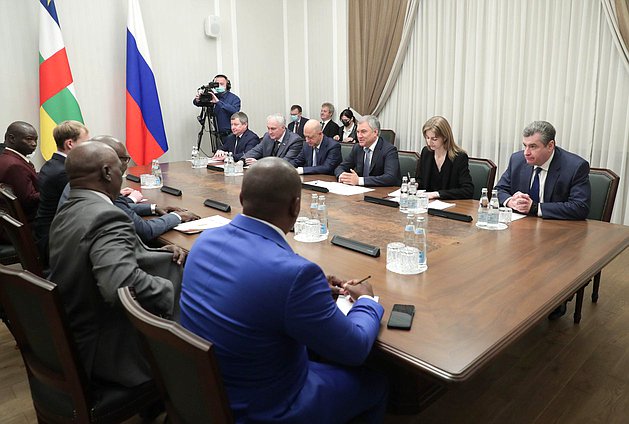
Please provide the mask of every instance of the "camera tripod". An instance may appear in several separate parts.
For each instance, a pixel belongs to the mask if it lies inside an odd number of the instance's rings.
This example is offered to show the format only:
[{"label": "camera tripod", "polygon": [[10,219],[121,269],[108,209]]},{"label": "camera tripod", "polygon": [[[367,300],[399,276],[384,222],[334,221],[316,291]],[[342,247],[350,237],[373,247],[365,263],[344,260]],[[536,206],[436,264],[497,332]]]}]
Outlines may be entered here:
[{"label": "camera tripod", "polygon": [[217,130],[218,126],[216,116],[213,110],[213,106],[202,106],[200,114],[197,118],[201,128],[198,134],[197,145],[197,150],[202,151],[200,147],[201,145],[203,135],[205,131],[206,122],[207,122],[210,141],[210,147],[213,153],[217,151],[222,144],[220,137]]}]

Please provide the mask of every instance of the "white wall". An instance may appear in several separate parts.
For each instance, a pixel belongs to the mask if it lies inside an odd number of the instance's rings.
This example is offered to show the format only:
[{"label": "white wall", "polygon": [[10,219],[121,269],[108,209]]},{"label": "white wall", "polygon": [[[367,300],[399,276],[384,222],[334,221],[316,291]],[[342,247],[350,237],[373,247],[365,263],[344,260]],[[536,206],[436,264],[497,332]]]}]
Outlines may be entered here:
[{"label": "white wall", "polygon": [[[290,104],[299,103],[304,109],[304,116],[318,117],[320,103],[331,100],[339,111],[348,105],[346,48],[347,38],[345,25],[347,10],[346,0],[184,0],[176,2],[165,0],[140,0],[151,57],[158,87],[169,148],[162,161],[187,160],[200,128],[196,118],[199,110],[191,103],[197,88],[218,73],[229,75],[235,93],[242,98],[242,110],[249,115],[251,128],[261,136],[265,131],[265,117],[275,111],[288,115]],[[110,134],[125,140],[125,73],[127,0],[55,0],[84,121],[93,135]],[[0,132],[14,120],[29,121],[38,129],[39,117],[38,78],[38,23],[39,3],[34,0],[0,0],[1,49],[0,64]],[[204,20],[210,13],[221,17],[221,34],[216,40],[204,35]],[[43,162],[37,152],[33,158],[36,165]],[[207,134],[202,146],[208,150]]]}]

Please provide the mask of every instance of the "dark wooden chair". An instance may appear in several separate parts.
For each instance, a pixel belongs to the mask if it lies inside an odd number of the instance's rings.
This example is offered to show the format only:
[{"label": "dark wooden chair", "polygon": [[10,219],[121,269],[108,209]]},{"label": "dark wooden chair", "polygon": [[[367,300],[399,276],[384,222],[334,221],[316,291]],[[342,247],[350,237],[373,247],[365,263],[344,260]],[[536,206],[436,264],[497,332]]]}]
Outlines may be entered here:
[{"label": "dark wooden chair", "polygon": [[494,162],[488,159],[476,158],[469,157],[469,168],[474,186],[474,190],[473,199],[480,199],[482,188],[487,188],[490,196],[494,185],[497,167]]},{"label": "dark wooden chair", "polygon": [[[7,236],[0,229],[0,264],[5,265],[10,265],[15,264],[20,262],[17,252],[13,246],[8,240]],[[8,206],[3,206],[4,204],[3,197],[4,199],[4,193],[10,194],[14,198],[15,198],[5,184],[0,183],[0,212],[4,212],[9,213]]]},{"label": "dark wooden chair", "polygon": [[118,289],[118,294],[130,320],[139,332],[153,371],[156,382],[164,400],[169,420],[174,424],[215,423],[233,423],[232,414],[211,343],[190,332],[174,322],[157,317],[143,309],[134,298],[128,286]]},{"label": "dark wooden chair", "polygon": [[10,329],[16,340],[26,367],[32,398],[38,421],[42,423],[120,423],[137,414],[159,399],[158,391],[152,382],[133,388],[90,383],[79,360],[77,351],[56,285],[27,271],[15,270],[0,265],[0,301],[5,309],[11,324]]},{"label": "dark wooden chair", "polygon": [[43,268],[39,260],[38,251],[36,247],[29,227],[6,213],[0,210],[0,231],[4,232],[6,238],[8,238],[16,252],[23,269],[27,270],[38,276],[43,277]]},{"label": "dark wooden chair", "polygon": [[[614,204],[619,184],[620,177],[611,170],[603,168],[590,168],[589,178],[591,187],[591,201],[589,214],[587,219],[610,222]],[[585,288],[592,279],[589,279],[577,292],[574,316],[574,322],[579,323],[581,319],[581,312]],[[591,300],[595,303],[597,302],[601,276],[601,271],[598,271],[593,278],[593,282]]]},{"label": "dark wooden chair", "polygon": [[410,175],[411,178],[418,178],[419,173],[420,159],[419,154],[413,151],[398,151],[401,173],[401,175],[404,176]]}]

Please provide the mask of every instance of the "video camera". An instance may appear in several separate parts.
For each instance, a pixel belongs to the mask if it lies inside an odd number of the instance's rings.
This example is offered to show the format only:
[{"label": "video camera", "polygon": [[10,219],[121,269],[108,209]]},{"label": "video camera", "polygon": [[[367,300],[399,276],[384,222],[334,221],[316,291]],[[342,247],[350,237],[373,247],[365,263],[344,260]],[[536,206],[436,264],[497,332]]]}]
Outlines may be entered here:
[{"label": "video camera", "polygon": [[207,85],[201,86],[198,90],[199,97],[198,102],[198,106],[213,106],[212,99],[213,90],[219,87],[219,82],[210,82]]}]

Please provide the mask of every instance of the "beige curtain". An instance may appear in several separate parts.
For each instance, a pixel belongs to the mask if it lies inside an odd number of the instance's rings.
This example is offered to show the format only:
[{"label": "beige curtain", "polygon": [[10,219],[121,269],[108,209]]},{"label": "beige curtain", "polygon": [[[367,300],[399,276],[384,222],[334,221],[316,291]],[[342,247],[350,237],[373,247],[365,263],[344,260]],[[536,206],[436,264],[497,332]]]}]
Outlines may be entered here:
[{"label": "beige curtain", "polygon": [[398,52],[403,31],[405,18],[407,11],[408,0],[349,0],[349,17],[348,34],[349,56],[349,97],[352,108],[362,115],[374,113],[390,75]]},{"label": "beige curtain", "polygon": [[627,70],[629,70],[629,0],[601,0],[602,5],[616,45],[622,57]]}]

